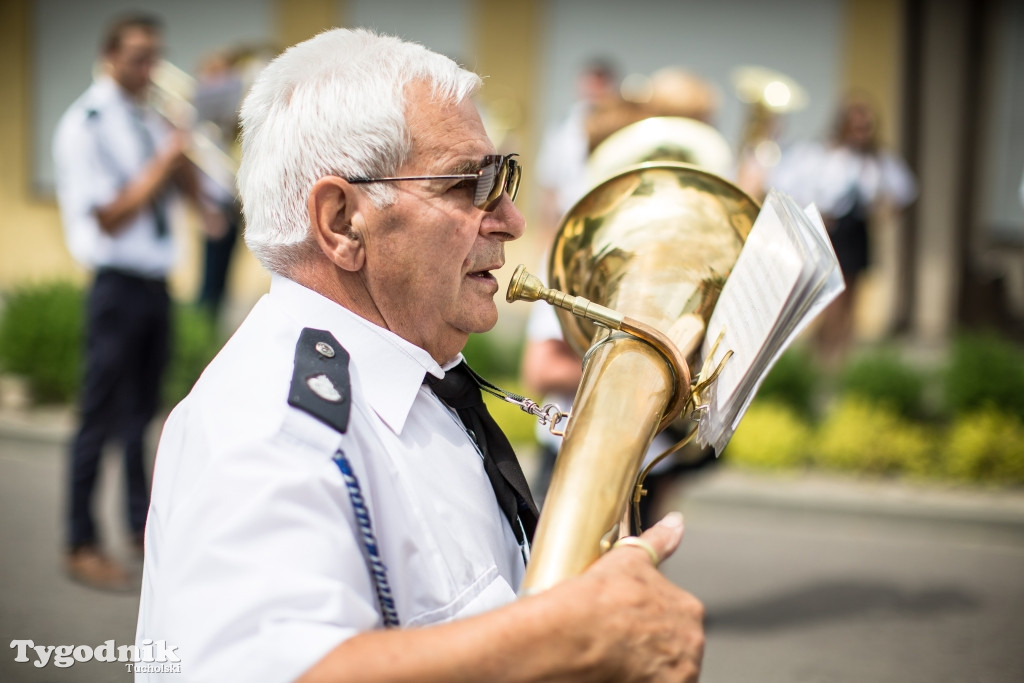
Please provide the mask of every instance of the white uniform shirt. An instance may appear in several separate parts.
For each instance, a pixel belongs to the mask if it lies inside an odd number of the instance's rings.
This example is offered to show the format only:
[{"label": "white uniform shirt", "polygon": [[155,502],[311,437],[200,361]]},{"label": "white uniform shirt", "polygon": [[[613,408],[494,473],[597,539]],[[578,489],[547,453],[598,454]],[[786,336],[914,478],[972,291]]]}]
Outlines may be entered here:
[{"label": "white uniform shirt", "polygon": [[802,206],[813,202],[823,215],[835,217],[843,216],[852,208],[858,198],[868,207],[882,200],[892,202],[898,208],[904,208],[916,198],[917,190],[914,177],[902,159],[884,150],[873,155],[862,154],[845,147],[827,146],[816,143],[800,143],[786,151],[770,177],[770,185],[792,196]]},{"label": "white uniform shirt", "polygon": [[585,123],[590,107],[586,102],[577,102],[572,107],[565,120],[548,130],[543,139],[538,156],[537,165],[537,175],[540,185],[555,192],[559,214],[565,214],[587,191],[586,165],[589,154]]},{"label": "white uniform shirt", "polygon": [[153,210],[141,210],[115,235],[108,235],[101,230],[94,211],[113,201],[128,183],[139,175],[150,159],[140,125],[148,129],[155,151],[165,144],[170,131],[170,127],[149,108],[142,108],[109,77],[101,77],[68,108],[57,126],[53,147],[57,196],[60,207],[67,245],[73,257],[86,268],[113,267],[152,277],[162,277],[170,270],[175,258],[175,248],[170,235],[159,238]]},{"label": "white uniform shirt", "polygon": [[[349,636],[381,626],[379,605],[362,550],[350,498],[332,455],[340,448],[349,459],[362,488],[402,626],[423,626],[482,612],[513,601],[525,568],[520,550],[484,473],[481,458],[459,421],[422,382],[426,372],[441,376],[442,370],[425,351],[287,279],[275,276],[270,289],[166,423],[156,458],[152,499],[146,533],[146,558],[137,637],[176,646],[182,674],[167,674],[168,681],[292,681]],[[351,414],[344,434],[287,403],[297,339],[304,327],[329,331],[350,354]]]}]

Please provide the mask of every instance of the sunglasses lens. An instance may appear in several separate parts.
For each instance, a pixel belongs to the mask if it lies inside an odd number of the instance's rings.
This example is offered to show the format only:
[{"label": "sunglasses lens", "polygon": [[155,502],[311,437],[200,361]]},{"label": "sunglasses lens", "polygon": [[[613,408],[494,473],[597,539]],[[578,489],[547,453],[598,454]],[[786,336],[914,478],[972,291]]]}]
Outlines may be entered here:
[{"label": "sunglasses lens", "polygon": [[502,165],[502,157],[490,156],[485,158],[480,170],[476,183],[474,198],[474,206],[482,208],[491,203],[493,199],[491,196],[493,188],[497,185],[497,177],[500,173]]},{"label": "sunglasses lens", "polygon": [[517,193],[521,174],[521,167],[510,157],[494,156],[485,157],[477,183],[474,200],[474,205],[486,211],[490,211],[494,209],[499,201],[503,192],[507,191],[513,201]]},{"label": "sunglasses lens", "polygon": [[509,159],[507,163],[508,173],[508,180],[505,188],[508,193],[511,200],[515,201],[518,191],[522,172],[522,168],[515,160]]}]

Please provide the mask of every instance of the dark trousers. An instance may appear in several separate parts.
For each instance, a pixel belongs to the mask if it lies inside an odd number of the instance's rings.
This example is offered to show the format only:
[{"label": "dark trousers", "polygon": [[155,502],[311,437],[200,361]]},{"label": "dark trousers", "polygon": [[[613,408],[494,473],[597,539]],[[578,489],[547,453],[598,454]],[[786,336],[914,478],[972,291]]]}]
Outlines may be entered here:
[{"label": "dark trousers", "polygon": [[204,243],[204,270],[198,300],[198,304],[215,319],[219,317],[227,287],[227,280],[239,229],[240,215],[236,207],[229,205],[222,208],[227,221],[227,229],[224,235],[218,239],[207,238]]},{"label": "dark trousers", "polygon": [[92,511],[92,501],[102,452],[106,443],[116,437],[122,441],[127,489],[127,511],[130,531],[140,536],[144,529],[149,503],[149,482],[144,463],[144,434],[159,405],[162,375],[169,357],[170,333],[170,302],[164,281],[144,278],[118,271],[102,269],[96,275],[87,299],[85,371],[79,406],[80,422],[70,453],[68,523],[68,542],[72,549],[98,542]]}]

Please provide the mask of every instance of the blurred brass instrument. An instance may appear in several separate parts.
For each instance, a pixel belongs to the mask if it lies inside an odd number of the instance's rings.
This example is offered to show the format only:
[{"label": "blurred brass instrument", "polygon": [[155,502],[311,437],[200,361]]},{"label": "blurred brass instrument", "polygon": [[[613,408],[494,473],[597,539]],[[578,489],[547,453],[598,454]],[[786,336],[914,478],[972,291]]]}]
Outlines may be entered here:
[{"label": "blurred brass instrument", "polygon": [[631,166],[598,184],[570,210],[561,223],[550,255],[548,289],[519,266],[510,283],[506,300],[543,300],[555,306],[567,341],[584,359],[584,371],[541,515],[521,594],[537,593],[582,572],[615,541],[646,451],[659,429],[693,410],[690,387],[707,322],[758,213],[758,204],[732,183],[696,166],[673,162],[650,162]]},{"label": "blurred brass instrument", "polygon": [[150,102],[156,111],[178,129],[188,131],[191,137],[191,144],[186,152],[186,157],[215,183],[229,193],[233,194],[238,166],[238,159],[227,151],[233,148],[235,142],[221,126],[209,120],[202,119],[194,103],[196,95],[196,79],[165,59],[161,60],[151,73]]},{"label": "blurred brass instrument", "polygon": [[808,100],[805,90],[794,80],[781,72],[758,66],[741,66],[732,70],[731,79],[737,97],[748,106],[737,152],[739,160],[738,183],[750,192],[762,196],[765,191],[765,176],[767,171],[780,162],[782,152],[777,140],[779,116],[799,110],[806,106]]},{"label": "blurred brass instrument", "polygon": [[587,163],[587,176],[588,186],[592,187],[630,165],[652,161],[674,161],[697,166],[723,177],[732,172],[733,156],[730,145],[718,131],[708,124],[691,118],[679,116],[652,116],[628,125],[611,134],[592,151]]}]

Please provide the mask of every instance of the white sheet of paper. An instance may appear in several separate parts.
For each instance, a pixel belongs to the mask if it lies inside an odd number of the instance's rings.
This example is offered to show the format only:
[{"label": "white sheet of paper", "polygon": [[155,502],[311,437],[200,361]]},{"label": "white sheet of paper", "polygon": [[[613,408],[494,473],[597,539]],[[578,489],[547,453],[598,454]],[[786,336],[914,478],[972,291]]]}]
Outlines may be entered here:
[{"label": "white sheet of paper", "polygon": [[766,199],[710,319],[701,357],[706,359],[720,332],[723,336],[709,367],[716,367],[729,350],[733,352],[708,395],[708,408],[699,421],[698,444],[711,444],[721,453],[770,369],[786,349],[806,327],[844,288],[837,260],[819,213],[813,205],[802,210],[787,196],[772,190]]},{"label": "white sheet of paper", "polygon": [[771,206],[765,206],[759,215],[731,275],[727,281],[709,323],[705,343],[704,358],[724,326],[725,333],[713,361],[716,366],[726,351],[731,349],[734,354],[727,363],[718,379],[717,404],[719,411],[730,401],[773,328],[779,321],[779,316],[800,277],[802,265],[794,252],[794,248],[778,216]]}]

